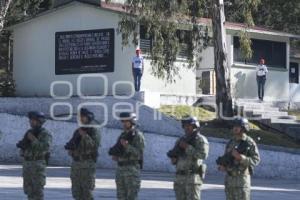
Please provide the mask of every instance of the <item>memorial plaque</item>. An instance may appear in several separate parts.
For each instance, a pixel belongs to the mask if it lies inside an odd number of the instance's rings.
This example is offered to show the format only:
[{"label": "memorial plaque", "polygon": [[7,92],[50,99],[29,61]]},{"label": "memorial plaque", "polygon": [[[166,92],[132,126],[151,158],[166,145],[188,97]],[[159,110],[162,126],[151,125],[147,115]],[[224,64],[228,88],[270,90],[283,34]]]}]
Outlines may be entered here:
[{"label": "memorial plaque", "polygon": [[55,36],[56,41],[55,48],[55,71],[56,75],[67,74],[95,73],[108,72],[114,72],[114,29],[102,29],[100,30],[71,31],[69,32],[57,32]]}]

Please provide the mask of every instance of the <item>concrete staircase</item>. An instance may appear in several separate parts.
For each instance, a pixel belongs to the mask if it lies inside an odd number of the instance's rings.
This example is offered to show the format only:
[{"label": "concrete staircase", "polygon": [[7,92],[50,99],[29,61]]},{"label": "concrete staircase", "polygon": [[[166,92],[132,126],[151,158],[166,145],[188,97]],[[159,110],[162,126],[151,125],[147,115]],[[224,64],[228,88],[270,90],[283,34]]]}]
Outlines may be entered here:
[{"label": "concrete staircase", "polygon": [[297,120],[296,116],[292,116],[287,113],[289,112],[282,111],[271,102],[260,102],[259,100],[249,99],[239,99],[234,102],[235,108],[237,110],[237,114],[248,118],[249,120],[258,121],[264,125],[281,132],[286,134],[300,141],[300,121]]}]

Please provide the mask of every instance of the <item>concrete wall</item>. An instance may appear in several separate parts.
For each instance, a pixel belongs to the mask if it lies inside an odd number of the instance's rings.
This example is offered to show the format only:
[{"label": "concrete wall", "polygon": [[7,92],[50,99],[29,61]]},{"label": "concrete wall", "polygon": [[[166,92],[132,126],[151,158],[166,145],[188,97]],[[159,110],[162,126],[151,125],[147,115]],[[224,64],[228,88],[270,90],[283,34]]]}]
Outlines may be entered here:
[{"label": "concrete wall", "polygon": [[[247,98],[251,99],[252,98],[257,99],[257,89],[256,74],[256,70],[254,66],[253,67],[243,66],[245,67],[235,66],[232,69],[232,91],[235,98]],[[289,79],[287,71],[278,71],[270,69],[269,68],[269,72],[267,76],[267,80],[265,86],[265,100],[270,101],[288,101],[289,97]]]},{"label": "concrete wall", "polygon": [[[46,15],[34,19],[28,22],[18,26],[14,30],[14,77],[16,81],[17,88],[17,95],[24,96],[49,96],[50,84],[54,81],[60,80],[69,81],[73,84],[75,90],[77,89],[76,82],[78,75],[55,75],[55,32],[63,31],[84,30],[95,29],[116,28],[118,23],[118,15],[111,12],[100,10],[92,6],[86,5],[79,3],[74,3],[69,6]],[[113,83],[120,80],[127,81],[132,81],[130,65],[130,59],[134,52],[134,47],[126,48],[122,51],[121,40],[120,36],[116,34],[115,39],[115,58],[115,73],[105,73],[109,81],[108,86],[110,92]],[[83,87],[83,92],[87,92],[90,94],[100,94],[103,90],[102,86],[103,82],[95,79],[89,80],[88,87]],[[59,87],[56,92],[66,94],[66,87]],[[74,96],[78,94],[75,91]]]},{"label": "concrete wall", "polygon": [[[295,108],[293,109],[299,109],[300,107],[300,86],[298,82],[298,84],[296,83],[290,83],[290,98],[291,104],[292,104],[296,105],[294,106]],[[300,59],[292,58],[291,57],[290,62],[298,63],[300,68]],[[299,81],[300,79],[300,72],[299,74]]]},{"label": "concrete wall", "polygon": [[[255,169],[255,175],[256,177],[300,179],[300,155],[284,152],[276,152],[260,148],[260,152],[262,160],[261,164]],[[18,154],[18,150],[15,146],[16,142],[22,138],[24,133],[28,127],[28,121],[26,117],[16,116],[2,113],[0,117],[1,136],[0,139],[0,162],[5,163],[17,163],[22,161]],[[145,132],[146,146],[144,155],[145,159],[145,163],[144,170],[173,172],[174,168],[167,157],[166,152],[173,147],[177,137],[167,136],[151,132]],[[69,165],[71,160],[62,146],[69,140],[73,132],[77,126],[75,123],[60,122],[54,121],[47,121],[45,125],[47,129],[51,131],[53,138],[53,144],[51,150],[51,154],[50,165]],[[116,165],[107,154],[108,150],[115,142],[121,130],[112,128],[101,128],[102,138],[102,145],[99,150],[100,158],[98,161],[98,167],[114,168]],[[223,140],[209,138],[210,146],[210,151],[208,160],[206,162],[208,165],[208,174],[218,175],[215,162],[216,158],[224,152],[225,144]]]},{"label": "concrete wall", "polygon": [[185,68],[184,66],[185,62],[176,62],[175,65],[180,68],[178,72],[179,76],[180,77],[176,77],[174,82],[170,83],[166,82],[166,80],[160,79],[158,79],[152,75],[151,70],[152,66],[151,65],[151,61],[149,60],[145,60],[145,70],[141,86],[142,90],[147,90],[155,92],[159,92],[163,94],[176,94],[195,95],[196,93],[196,74],[195,70]]},{"label": "concrete wall", "polygon": [[[228,54],[229,58],[229,63],[232,67],[231,77],[232,81],[232,93],[235,98],[258,98],[257,95],[256,70],[256,65],[250,65],[235,63],[233,55],[234,50],[233,43],[233,36],[238,35],[238,32],[234,31],[227,31],[231,36],[227,36],[227,41],[229,52]],[[289,43],[289,38],[287,37],[276,36],[260,34],[256,33],[251,33],[250,36],[251,38],[284,42],[286,42],[287,48],[287,57],[286,66],[282,66],[285,68],[280,69],[272,68],[268,68],[269,72],[267,76],[267,81],[265,87],[265,100],[270,101],[289,101],[289,56],[290,52]]]},{"label": "concrete wall", "polygon": [[[233,67],[231,73],[232,91],[233,97],[238,98],[257,98],[256,68],[256,65],[249,65],[237,63],[234,62],[234,54],[233,37],[239,35],[238,31],[228,30],[227,31],[226,41],[228,50],[228,64]],[[283,101],[288,102],[289,98],[289,65],[289,58],[288,59],[285,68],[281,69],[269,68],[268,76],[265,88],[265,100],[270,101]],[[214,56],[213,47],[210,47],[203,52],[203,58],[199,68],[197,72],[198,77],[202,71],[213,69],[214,63]],[[267,35],[255,33],[250,33],[250,37],[252,38],[285,42],[286,42],[287,46],[287,57],[289,57],[289,42],[289,38],[286,37]]]},{"label": "concrete wall", "polygon": [[[13,74],[17,86],[16,90],[18,96],[49,96],[50,86],[52,82],[62,80],[71,82],[74,88],[74,95],[78,95],[76,82],[78,75],[55,75],[55,33],[62,31],[84,30],[112,28],[117,29],[120,18],[118,13],[106,11],[97,7],[85,4],[75,2],[59,8],[55,11],[41,16],[22,24],[18,25],[13,28],[14,48],[13,46],[14,56],[14,65]],[[181,78],[176,78],[176,83],[172,84],[166,84],[166,82],[158,79],[151,75],[151,68],[150,61],[146,61],[145,74],[143,78],[142,87],[143,90],[149,90],[154,92],[195,94],[195,72],[192,70],[180,70]],[[121,36],[115,33],[115,71],[112,73],[103,73],[108,79],[108,90],[110,95],[113,83],[117,81],[128,81],[133,82],[131,70],[131,59],[135,54],[135,47],[132,45],[122,49],[121,40]],[[103,93],[103,82],[99,79],[93,78],[83,83],[82,91],[84,94],[95,95]],[[122,94],[132,92],[129,85],[118,86],[118,93]],[[58,94],[68,94],[67,87],[57,87],[55,91]]]}]

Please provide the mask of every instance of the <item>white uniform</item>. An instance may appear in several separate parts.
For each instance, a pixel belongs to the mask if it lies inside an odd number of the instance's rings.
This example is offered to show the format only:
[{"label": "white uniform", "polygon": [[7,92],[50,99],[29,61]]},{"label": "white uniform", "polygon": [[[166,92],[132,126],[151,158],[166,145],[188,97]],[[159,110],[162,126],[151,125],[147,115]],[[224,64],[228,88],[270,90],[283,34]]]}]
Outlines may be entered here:
[{"label": "white uniform", "polygon": [[133,56],[132,63],[134,64],[133,68],[134,66],[134,69],[142,69],[143,67],[143,57],[141,56],[135,56],[134,58]]},{"label": "white uniform", "polygon": [[268,74],[268,70],[266,66],[267,65],[258,65],[256,69],[256,75],[260,77],[262,76],[266,76],[267,72]]}]

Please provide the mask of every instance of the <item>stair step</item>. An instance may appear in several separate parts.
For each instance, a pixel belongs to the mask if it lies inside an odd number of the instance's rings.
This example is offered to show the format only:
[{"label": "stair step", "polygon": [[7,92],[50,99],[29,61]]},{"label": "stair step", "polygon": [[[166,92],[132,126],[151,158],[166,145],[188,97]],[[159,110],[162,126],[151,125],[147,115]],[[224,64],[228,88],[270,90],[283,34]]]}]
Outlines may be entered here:
[{"label": "stair step", "polygon": [[272,104],[272,102],[267,101],[263,101],[256,99],[238,99],[234,101],[236,102],[234,103],[264,103],[264,104],[268,103]]},{"label": "stair step", "polygon": [[254,114],[268,115],[273,116],[288,116],[288,113],[287,112],[275,111],[274,112],[272,111],[268,112],[270,111],[253,111]]},{"label": "stair step", "polygon": [[249,108],[251,109],[247,108],[244,108],[243,111],[246,112],[255,112],[253,113],[260,112],[280,112],[279,109],[280,108],[274,108],[276,107],[269,109],[263,109],[265,108],[261,109],[253,109]]},{"label": "stair step", "polygon": [[263,106],[265,105],[237,105],[237,108],[251,109],[255,109],[270,110],[279,110],[279,108],[277,107],[275,107],[271,105]]},{"label": "stair step", "polygon": [[274,124],[290,124],[295,125],[299,124],[300,126],[300,123],[299,122],[292,119],[283,119],[285,120],[274,118],[276,119],[271,119],[271,123]]}]

